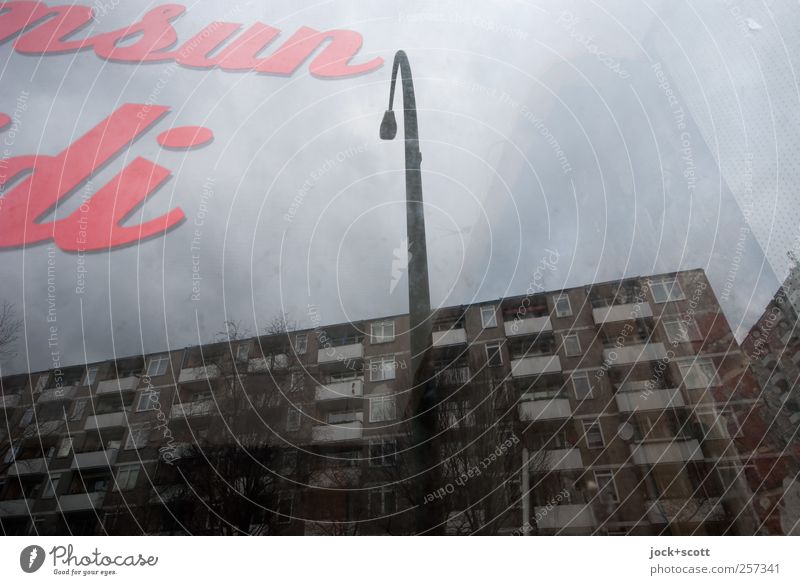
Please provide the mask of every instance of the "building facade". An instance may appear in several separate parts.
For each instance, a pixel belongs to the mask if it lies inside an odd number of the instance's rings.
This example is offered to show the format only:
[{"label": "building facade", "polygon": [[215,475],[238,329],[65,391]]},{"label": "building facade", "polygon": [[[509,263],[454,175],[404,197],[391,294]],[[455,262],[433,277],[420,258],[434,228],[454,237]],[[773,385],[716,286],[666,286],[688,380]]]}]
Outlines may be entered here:
[{"label": "building facade", "polygon": [[760,388],[721,311],[703,270],[688,270],[436,310],[431,343],[419,372],[411,375],[407,315],[297,330],[280,327],[254,338],[232,334],[219,343],[2,379],[3,435],[0,450],[0,523],[6,534],[732,534],[781,533],[784,526],[762,502],[773,488],[769,473],[755,456],[763,411]]}]

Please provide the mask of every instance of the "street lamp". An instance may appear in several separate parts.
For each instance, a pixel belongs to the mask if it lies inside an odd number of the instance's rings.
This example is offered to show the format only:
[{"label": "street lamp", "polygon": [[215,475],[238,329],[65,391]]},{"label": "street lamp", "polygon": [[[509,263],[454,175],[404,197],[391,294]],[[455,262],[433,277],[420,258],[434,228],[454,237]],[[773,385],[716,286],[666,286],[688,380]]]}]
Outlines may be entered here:
[{"label": "street lamp", "polygon": [[398,70],[402,80],[405,145],[405,173],[407,213],[408,265],[410,333],[410,350],[411,358],[410,379],[416,381],[420,366],[426,352],[431,346],[430,299],[421,175],[420,169],[422,156],[419,148],[417,114],[412,75],[409,62],[406,53],[401,50],[396,53],[393,64],[388,108],[385,113],[380,128],[380,138],[384,140],[393,140],[397,133],[397,123],[392,109]]}]

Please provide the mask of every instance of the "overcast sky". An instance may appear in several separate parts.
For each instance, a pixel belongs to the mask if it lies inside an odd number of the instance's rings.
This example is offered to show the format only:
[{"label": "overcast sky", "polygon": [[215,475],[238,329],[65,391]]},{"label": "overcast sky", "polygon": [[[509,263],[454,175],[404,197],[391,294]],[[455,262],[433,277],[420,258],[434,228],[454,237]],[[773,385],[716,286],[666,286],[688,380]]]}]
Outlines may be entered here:
[{"label": "overcast sky", "polygon": [[[778,283],[720,169],[705,120],[699,127],[689,109],[699,96],[681,94],[680,72],[711,47],[720,55],[740,55],[755,34],[771,35],[790,22],[746,22],[748,3],[711,2],[699,16],[690,4],[665,11],[663,2],[419,2],[387,3],[335,0],[297,9],[298,2],[194,2],[174,25],[182,42],[213,21],[271,24],[288,36],[300,27],[357,29],[364,37],[357,63],[380,55],[386,62],[378,71],[347,79],[325,80],[310,76],[306,65],[291,77],[190,69],[155,63],[138,66],[104,61],[90,52],[36,58],[15,53],[8,41],[0,46],[0,111],[11,114],[22,99],[26,104],[10,147],[13,155],[57,153],[124,103],[147,103],[151,94],[172,111],[121,157],[93,176],[88,192],[103,185],[137,155],[169,168],[173,176],[143,207],[145,220],[181,206],[188,220],[167,234],[127,248],[86,256],[85,291],[76,294],[78,256],[56,250],[56,346],[48,348],[48,244],[0,252],[0,298],[14,303],[25,318],[24,339],[2,373],[49,368],[54,347],[65,365],[206,342],[231,319],[260,332],[272,317],[285,311],[300,327],[311,326],[307,306],[312,304],[324,324],[406,312],[406,278],[393,286],[392,264],[405,233],[402,141],[380,142],[377,131],[387,100],[391,60],[396,49],[406,49],[413,68],[419,116],[433,304],[453,305],[524,293],[546,249],[558,251],[558,266],[546,275],[547,290],[679,269],[705,268],[719,298],[727,285],[731,294],[722,307],[740,337],[760,313]],[[203,125],[215,132],[212,144],[189,152],[164,150],[154,136],[172,126]],[[131,24],[152,4],[127,2],[98,14],[90,35]],[[769,81],[728,62],[741,90]],[[668,85],[686,114],[681,127],[665,90]],[[199,272],[199,300],[193,300],[193,265]],[[79,195],[61,205],[59,216],[77,207]],[[787,55],[799,55],[800,47],[787,46]]]}]

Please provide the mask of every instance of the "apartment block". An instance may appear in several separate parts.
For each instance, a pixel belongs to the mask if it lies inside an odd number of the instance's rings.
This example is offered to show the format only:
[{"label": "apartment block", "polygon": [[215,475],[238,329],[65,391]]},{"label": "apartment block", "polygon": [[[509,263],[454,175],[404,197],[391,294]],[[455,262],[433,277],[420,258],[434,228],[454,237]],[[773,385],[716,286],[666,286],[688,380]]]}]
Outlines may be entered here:
[{"label": "apartment block", "polygon": [[746,354],[741,351],[702,270],[688,270],[441,309],[432,315],[433,335],[420,372],[411,373],[407,315],[292,331],[277,330],[255,337],[2,379],[3,436],[0,451],[0,523],[5,534],[557,534],[652,535],[780,533],[774,510],[759,504],[774,487],[756,455],[761,425],[748,422],[764,415],[761,389]]}]

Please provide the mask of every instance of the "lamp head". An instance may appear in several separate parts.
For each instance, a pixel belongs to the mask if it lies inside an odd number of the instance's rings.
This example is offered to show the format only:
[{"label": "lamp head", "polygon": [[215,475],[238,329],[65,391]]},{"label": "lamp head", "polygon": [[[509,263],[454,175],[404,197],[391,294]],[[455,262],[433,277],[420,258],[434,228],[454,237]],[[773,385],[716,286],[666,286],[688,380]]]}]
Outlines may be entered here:
[{"label": "lamp head", "polygon": [[397,125],[395,115],[393,110],[390,109],[385,111],[383,119],[380,128],[380,138],[383,140],[391,140],[395,138],[397,131]]}]

